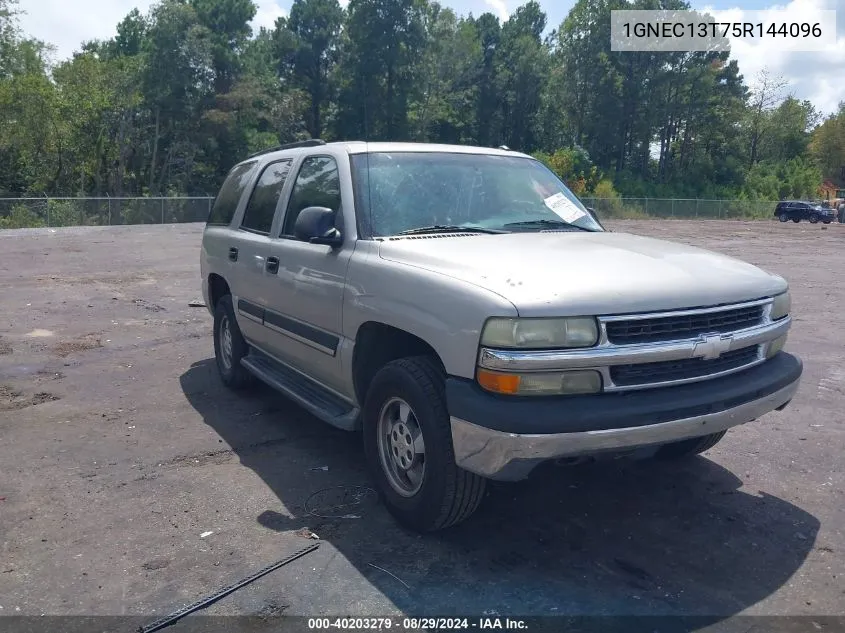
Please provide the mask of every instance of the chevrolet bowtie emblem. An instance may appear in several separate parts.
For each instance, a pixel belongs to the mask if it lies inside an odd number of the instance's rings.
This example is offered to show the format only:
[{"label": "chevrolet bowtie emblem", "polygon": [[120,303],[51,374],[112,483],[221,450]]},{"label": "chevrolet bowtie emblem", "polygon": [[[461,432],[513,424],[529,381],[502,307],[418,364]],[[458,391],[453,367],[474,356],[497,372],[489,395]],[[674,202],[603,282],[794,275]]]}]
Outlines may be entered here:
[{"label": "chevrolet bowtie emblem", "polygon": [[731,335],[725,335],[715,333],[711,334],[700,335],[693,348],[692,357],[707,360],[711,360],[719,358],[722,354],[730,350],[733,338]]}]

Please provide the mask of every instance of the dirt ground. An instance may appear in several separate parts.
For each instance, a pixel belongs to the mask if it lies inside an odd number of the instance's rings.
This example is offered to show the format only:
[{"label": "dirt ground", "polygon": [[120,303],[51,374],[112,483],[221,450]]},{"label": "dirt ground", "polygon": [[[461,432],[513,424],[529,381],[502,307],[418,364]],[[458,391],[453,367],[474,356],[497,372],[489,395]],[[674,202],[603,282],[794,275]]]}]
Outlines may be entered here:
[{"label": "dirt ground", "polygon": [[[610,228],[697,244],[743,258],[788,278],[792,287],[795,322],[787,349],[803,357],[805,372],[801,389],[789,408],[737,429],[706,455],[683,464],[613,463],[544,471],[530,482],[493,485],[479,513],[466,524],[435,535],[421,536],[399,529],[366,487],[349,493],[331,487],[368,485],[358,437],[328,427],[264,387],[247,397],[224,390],[214,370],[210,317],[204,307],[188,307],[200,294],[198,262],[202,225],[49,229],[0,231],[0,516],[0,615],[135,615],[155,618],[231,583],[310,543],[301,528],[320,535],[320,549],[220,601],[207,612],[220,614],[369,615],[529,614],[794,615],[845,615],[845,448],[843,340],[845,226],[721,221],[630,221],[609,223]],[[353,518],[320,518],[344,498]]]}]

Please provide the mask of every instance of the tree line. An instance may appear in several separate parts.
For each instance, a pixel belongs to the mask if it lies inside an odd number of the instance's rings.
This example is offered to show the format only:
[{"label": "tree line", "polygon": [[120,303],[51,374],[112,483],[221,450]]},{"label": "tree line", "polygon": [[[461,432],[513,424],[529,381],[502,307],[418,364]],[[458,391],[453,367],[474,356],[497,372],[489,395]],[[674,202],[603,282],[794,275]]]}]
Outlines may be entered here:
[{"label": "tree line", "polygon": [[230,167],[250,153],[281,143],[310,138],[330,140],[406,140],[508,147],[537,155],[559,173],[579,195],[772,199],[815,196],[824,179],[839,181],[845,160],[845,103],[826,119],[808,102],[789,96],[783,80],[765,73],[747,80],[727,53],[616,53],[610,51],[610,10],[617,9],[690,8],[680,0],[579,0],[562,23],[550,31],[538,2],[528,1],[503,22],[491,13],[461,16],[431,0],[351,0],[344,10],[336,0],[294,0],[290,13],[270,29],[249,27],[257,9],[251,0],[161,0],[145,14],[133,9],[119,24],[112,39],[84,42],[71,59],[52,61],[51,45],[28,37],[19,29],[17,0],[0,0],[0,196],[48,195],[213,195]]}]

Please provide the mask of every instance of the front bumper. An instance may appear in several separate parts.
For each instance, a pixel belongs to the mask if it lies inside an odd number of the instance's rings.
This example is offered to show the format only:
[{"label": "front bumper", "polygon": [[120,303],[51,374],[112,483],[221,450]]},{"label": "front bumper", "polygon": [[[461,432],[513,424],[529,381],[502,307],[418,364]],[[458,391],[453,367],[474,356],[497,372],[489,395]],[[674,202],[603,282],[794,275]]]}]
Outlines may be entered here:
[{"label": "front bumper", "polygon": [[633,392],[553,398],[505,397],[489,394],[468,381],[452,378],[447,381],[447,395],[456,463],[462,468],[489,478],[504,480],[523,480],[541,461],[637,448],[712,434],[749,422],[789,403],[798,388],[803,368],[799,358],[783,352],[763,364],[737,374],[692,384]]}]

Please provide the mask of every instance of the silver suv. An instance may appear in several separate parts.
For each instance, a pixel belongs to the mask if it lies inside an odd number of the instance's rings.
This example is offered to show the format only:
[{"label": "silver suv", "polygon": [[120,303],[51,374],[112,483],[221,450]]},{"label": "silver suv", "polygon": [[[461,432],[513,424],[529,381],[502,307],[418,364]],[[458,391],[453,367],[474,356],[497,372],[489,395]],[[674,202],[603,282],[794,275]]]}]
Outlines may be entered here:
[{"label": "silver suv", "polygon": [[255,377],[283,393],[323,421],[349,431],[362,430],[365,457],[387,508],[404,524],[425,532],[465,520],[480,504],[487,479],[520,480],[543,461],[628,452],[671,458],[697,454],[715,445],[729,429],[786,406],[796,392],[802,372],[801,360],[782,351],[792,319],[786,280],[741,261],[693,247],[627,234],[608,232],[552,172],[530,156],[504,149],[419,144],[305,141],[252,156],[232,169],[218,194],[204,232],[201,259],[203,293],[214,318],[214,347],[221,379],[231,388],[243,388]]}]

